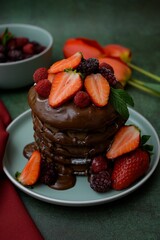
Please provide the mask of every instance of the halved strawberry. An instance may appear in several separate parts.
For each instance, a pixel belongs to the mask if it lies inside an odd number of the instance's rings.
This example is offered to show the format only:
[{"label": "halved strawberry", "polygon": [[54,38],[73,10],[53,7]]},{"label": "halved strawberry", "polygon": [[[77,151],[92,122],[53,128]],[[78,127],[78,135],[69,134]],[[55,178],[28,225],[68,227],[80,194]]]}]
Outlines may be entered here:
[{"label": "halved strawberry", "polygon": [[108,102],[110,91],[110,86],[107,80],[99,73],[95,74],[91,74],[89,75],[85,78],[84,85],[85,87],[87,92],[95,105],[101,107],[105,106]]},{"label": "halved strawberry", "polygon": [[30,186],[36,183],[39,177],[40,171],[41,156],[39,150],[38,152],[37,150],[33,152],[29,160],[25,166],[21,173],[16,173],[16,177],[19,182],[24,185],[29,186]]},{"label": "halved strawberry", "polygon": [[55,74],[51,73],[49,73],[48,76],[47,80],[48,79],[52,84],[53,79],[54,81]]},{"label": "halved strawberry", "polygon": [[111,146],[111,147],[107,153],[106,156],[108,159],[112,159],[117,157],[134,150],[140,145],[140,131],[136,126],[132,125],[124,125],[126,126],[122,126],[115,136],[115,137]]},{"label": "halved strawberry", "polygon": [[48,69],[48,73],[57,73],[65,70],[66,69],[72,69],[77,67],[81,61],[82,57],[82,53],[80,52],[76,52],[76,53],[68,58],[60,60],[56,62]]},{"label": "halved strawberry", "polygon": [[49,101],[50,106],[54,107],[58,107],[59,106],[63,103],[68,100],[77,92],[82,88],[82,82],[81,78],[79,74],[73,71],[70,71],[66,72],[61,72],[56,74],[54,80],[53,80],[51,89],[48,101]]}]

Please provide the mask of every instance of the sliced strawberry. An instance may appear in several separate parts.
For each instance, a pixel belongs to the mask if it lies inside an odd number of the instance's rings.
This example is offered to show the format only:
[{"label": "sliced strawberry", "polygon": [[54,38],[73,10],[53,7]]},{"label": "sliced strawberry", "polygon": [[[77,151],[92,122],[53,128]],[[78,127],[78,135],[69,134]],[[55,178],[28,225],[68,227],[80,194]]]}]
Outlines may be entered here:
[{"label": "sliced strawberry", "polygon": [[69,69],[76,68],[79,64],[81,62],[82,56],[81,52],[76,52],[76,53],[68,58],[60,60],[56,62],[48,69],[48,73],[56,73],[66,70],[64,69]]},{"label": "sliced strawberry", "polygon": [[121,127],[119,131],[117,133],[114,139],[110,149],[109,150],[106,155],[108,159],[112,159],[117,157],[134,150],[135,149],[140,145],[140,131],[136,126],[132,125],[127,125],[122,127]]},{"label": "sliced strawberry", "polygon": [[52,83],[53,80],[55,76],[55,74],[49,73],[48,76],[48,80]]},{"label": "sliced strawberry", "polygon": [[21,173],[16,175],[17,176],[17,180],[22,184],[28,186],[32,185],[36,183],[39,177],[40,171],[41,156],[39,152],[40,151],[34,151],[31,156],[29,160],[25,166]]},{"label": "sliced strawberry", "polygon": [[82,88],[82,81],[80,76],[78,73],[71,71],[67,72],[61,72],[56,74],[54,79],[52,83],[51,91],[49,97],[49,102],[50,106],[55,107],[57,107],[68,100]]},{"label": "sliced strawberry", "polygon": [[117,159],[116,158],[111,177],[112,183],[112,188],[116,190],[120,190],[124,189],[128,187],[145,174],[149,168],[150,158],[150,156],[148,152],[139,148],[137,148],[137,149],[125,155],[121,156]]},{"label": "sliced strawberry", "polygon": [[95,74],[91,74],[86,77],[84,83],[85,88],[94,104],[97,106],[101,107],[105,106],[108,102],[110,91],[110,86],[107,80],[99,73]]}]

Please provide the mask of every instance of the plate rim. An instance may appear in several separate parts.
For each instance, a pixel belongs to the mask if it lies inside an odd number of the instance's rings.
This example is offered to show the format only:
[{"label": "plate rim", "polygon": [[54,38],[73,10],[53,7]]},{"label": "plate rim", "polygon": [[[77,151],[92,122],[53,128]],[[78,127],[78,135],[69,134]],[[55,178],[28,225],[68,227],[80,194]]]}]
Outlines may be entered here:
[{"label": "plate rim", "polygon": [[[147,123],[153,133],[158,147],[158,151],[156,159],[154,160],[154,164],[148,173],[140,180],[132,186],[128,188],[121,191],[118,191],[118,194],[116,195],[109,196],[105,198],[92,200],[77,201],[69,200],[55,199],[57,198],[48,197],[30,190],[30,189],[24,186],[14,179],[9,172],[5,164],[7,149],[5,152],[3,160],[3,169],[8,178],[9,178],[14,185],[25,193],[39,200],[49,203],[66,206],[89,206],[98,205],[114,201],[126,196],[127,195],[131,193],[140,187],[148,180],[155,170],[159,162],[160,158],[160,143],[158,135],[155,129],[151,123],[141,114],[132,108],[128,107],[130,114],[135,114],[140,118]],[[9,125],[7,128],[7,131],[10,132],[16,123],[24,117],[24,118],[29,116],[27,115],[31,114],[31,109],[30,108],[15,118]]]}]

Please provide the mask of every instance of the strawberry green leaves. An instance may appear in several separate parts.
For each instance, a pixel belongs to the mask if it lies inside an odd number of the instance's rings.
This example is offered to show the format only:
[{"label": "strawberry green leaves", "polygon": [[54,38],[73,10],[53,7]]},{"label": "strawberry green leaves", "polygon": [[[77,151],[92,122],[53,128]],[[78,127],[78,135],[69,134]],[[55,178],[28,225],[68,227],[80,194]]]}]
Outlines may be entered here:
[{"label": "strawberry green leaves", "polygon": [[133,107],[134,105],[133,99],[132,98],[127,92],[122,89],[115,89],[111,87],[111,91],[110,98],[111,103],[119,114],[125,119],[128,119],[129,115],[129,110],[128,112],[127,104]]}]

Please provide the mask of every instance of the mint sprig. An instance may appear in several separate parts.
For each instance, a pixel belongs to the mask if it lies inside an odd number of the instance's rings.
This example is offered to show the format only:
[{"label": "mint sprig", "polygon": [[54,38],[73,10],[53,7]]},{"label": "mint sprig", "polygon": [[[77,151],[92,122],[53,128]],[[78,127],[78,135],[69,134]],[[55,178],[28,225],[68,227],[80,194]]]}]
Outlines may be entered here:
[{"label": "mint sprig", "polygon": [[125,90],[121,89],[115,89],[111,87],[110,101],[111,103],[119,114],[125,119],[128,119],[129,117],[129,113],[128,109],[127,104],[133,107],[134,106],[134,102],[132,98]]},{"label": "mint sprig", "polygon": [[150,136],[151,135],[142,135],[141,138],[141,147],[145,150],[151,153],[153,150],[153,145],[147,144],[145,143],[149,140]]},{"label": "mint sprig", "polygon": [[2,36],[2,43],[5,47],[7,43],[7,42],[14,37],[13,36],[9,31],[8,28],[6,28]]}]

